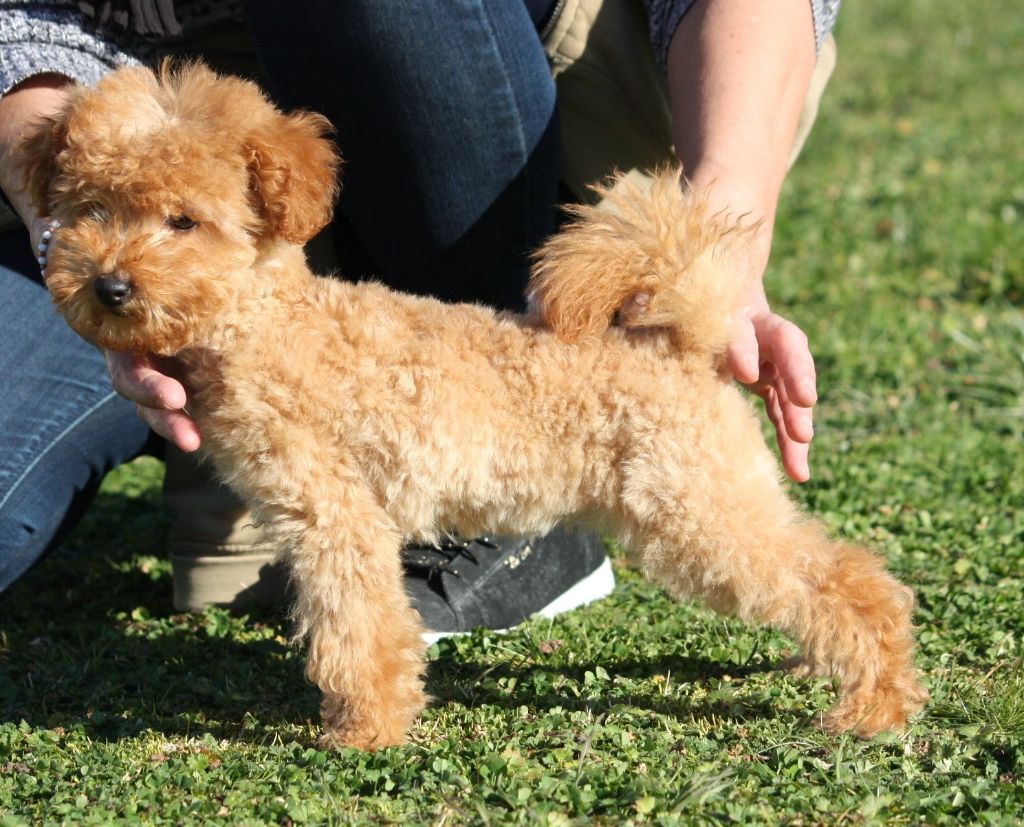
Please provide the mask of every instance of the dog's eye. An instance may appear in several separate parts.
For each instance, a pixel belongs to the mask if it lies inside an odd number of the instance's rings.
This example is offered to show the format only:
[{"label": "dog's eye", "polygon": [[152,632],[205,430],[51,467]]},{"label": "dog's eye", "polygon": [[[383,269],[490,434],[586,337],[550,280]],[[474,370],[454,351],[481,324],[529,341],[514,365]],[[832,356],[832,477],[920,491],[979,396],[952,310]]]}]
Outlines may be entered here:
[{"label": "dog's eye", "polygon": [[187,231],[197,227],[197,222],[188,216],[184,215],[168,217],[166,220],[167,225],[171,228],[178,231]]}]

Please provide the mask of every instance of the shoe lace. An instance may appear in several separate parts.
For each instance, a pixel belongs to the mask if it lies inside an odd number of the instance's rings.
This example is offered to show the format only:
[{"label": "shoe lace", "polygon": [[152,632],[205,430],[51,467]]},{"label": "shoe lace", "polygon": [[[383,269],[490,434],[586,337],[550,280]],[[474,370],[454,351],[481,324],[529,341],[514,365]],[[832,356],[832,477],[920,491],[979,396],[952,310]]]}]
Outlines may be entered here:
[{"label": "shoe lace", "polygon": [[462,538],[457,535],[446,535],[439,545],[406,546],[402,553],[403,563],[410,574],[424,575],[429,579],[439,576],[443,571],[458,576],[462,576],[451,565],[460,558],[469,559],[475,566],[480,564],[471,547],[475,545],[490,549],[499,549],[499,544],[486,535],[469,539]]}]

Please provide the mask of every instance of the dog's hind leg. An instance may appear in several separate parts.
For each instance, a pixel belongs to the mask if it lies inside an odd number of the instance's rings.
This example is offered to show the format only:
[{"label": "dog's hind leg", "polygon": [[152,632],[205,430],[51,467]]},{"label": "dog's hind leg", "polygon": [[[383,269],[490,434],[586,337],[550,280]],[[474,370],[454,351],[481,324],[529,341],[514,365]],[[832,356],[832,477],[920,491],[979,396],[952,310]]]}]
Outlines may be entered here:
[{"label": "dog's hind leg", "polygon": [[424,647],[421,624],[405,593],[400,558],[401,537],[390,520],[358,481],[340,485],[335,477],[319,491],[308,491],[301,512],[287,518],[295,539],[288,557],[296,599],[294,610],[298,636],[308,638],[307,676],[322,690],[323,747],[352,746],[368,750],[404,742],[406,731],[427,703],[422,684]]},{"label": "dog's hind leg", "polygon": [[746,621],[773,625],[798,640],[810,672],[837,676],[841,685],[840,701],[823,722],[833,732],[852,730],[863,736],[901,727],[927,698],[913,663],[912,592],[889,575],[878,558],[866,550],[829,539],[821,527],[800,516],[785,496],[774,474],[774,462],[758,435],[745,449],[752,451],[741,464],[728,460],[736,455],[735,441],[721,455],[712,447],[695,467],[663,462],[657,472],[644,471],[642,484],[627,492],[632,514],[624,533],[641,556],[646,572],[676,596],[702,596],[714,609],[736,615]]}]

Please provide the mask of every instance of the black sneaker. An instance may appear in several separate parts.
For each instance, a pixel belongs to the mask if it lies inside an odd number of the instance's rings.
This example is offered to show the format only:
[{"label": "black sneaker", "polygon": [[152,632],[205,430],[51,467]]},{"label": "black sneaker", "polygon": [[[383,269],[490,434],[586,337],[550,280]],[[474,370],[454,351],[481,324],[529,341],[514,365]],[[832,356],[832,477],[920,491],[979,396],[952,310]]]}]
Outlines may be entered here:
[{"label": "black sneaker", "polygon": [[424,636],[428,643],[447,636],[468,632],[477,627],[506,631],[535,614],[551,617],[608,595],[614,587],[614,576],[601,539],[594,533],[558,527],[542,538],[478,538],[470,540],[450,539],[440,547],[410,547],[402,551],[407,592],[428,631]]}]

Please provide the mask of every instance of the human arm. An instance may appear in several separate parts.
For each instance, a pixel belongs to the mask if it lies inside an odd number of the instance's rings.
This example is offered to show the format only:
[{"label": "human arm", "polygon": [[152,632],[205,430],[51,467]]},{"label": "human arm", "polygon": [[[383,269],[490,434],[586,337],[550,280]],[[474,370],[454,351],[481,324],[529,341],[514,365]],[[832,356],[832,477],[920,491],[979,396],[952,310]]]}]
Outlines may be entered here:
[{"label": "human arm", "polygon": [[745,268],[749,286],[727,357],[734,376],[762,397],[776,431],[786,473],[797,482],[809,479],[808,452],[813,433],[812,410],[816,400],[815,370],[805,335],[796,325],[771,311],[762,284],[769,255],[778,198],[815,63],[815,37],[809,0],[699,0],[680,22],[667,52],[667,67],[676,151],[693,186],[707,188],[716,207],[760,224],[761,230],[749,251]]},{"label": "human arm", "polygon": [[46,73],[29,77],[14,87],[0,99],[0,186],[17,215],[29,230],[32,246],[36,249],[46,225],[45,217],[39,215],[31,199],[12,150],[38,120],[58,111],[65,99],[67,86],[70,81],[67,77],[56,73]]},{"label": "human arm", "polygon": [[[15,168],[10,150],[38,118],[51,114],[59,108],[69,82],[93,83],[113,67],[131,61],[131,57],[113,41],[87,29],[84,17],[75,0],[6,0],[0,7],[0,97],[0,185],[20,219],[32,230],[39,216],[27,215],[30,205],[22,190],[21,172]],[[0,220],[5,226],[9,217],[5,209]]]}]

